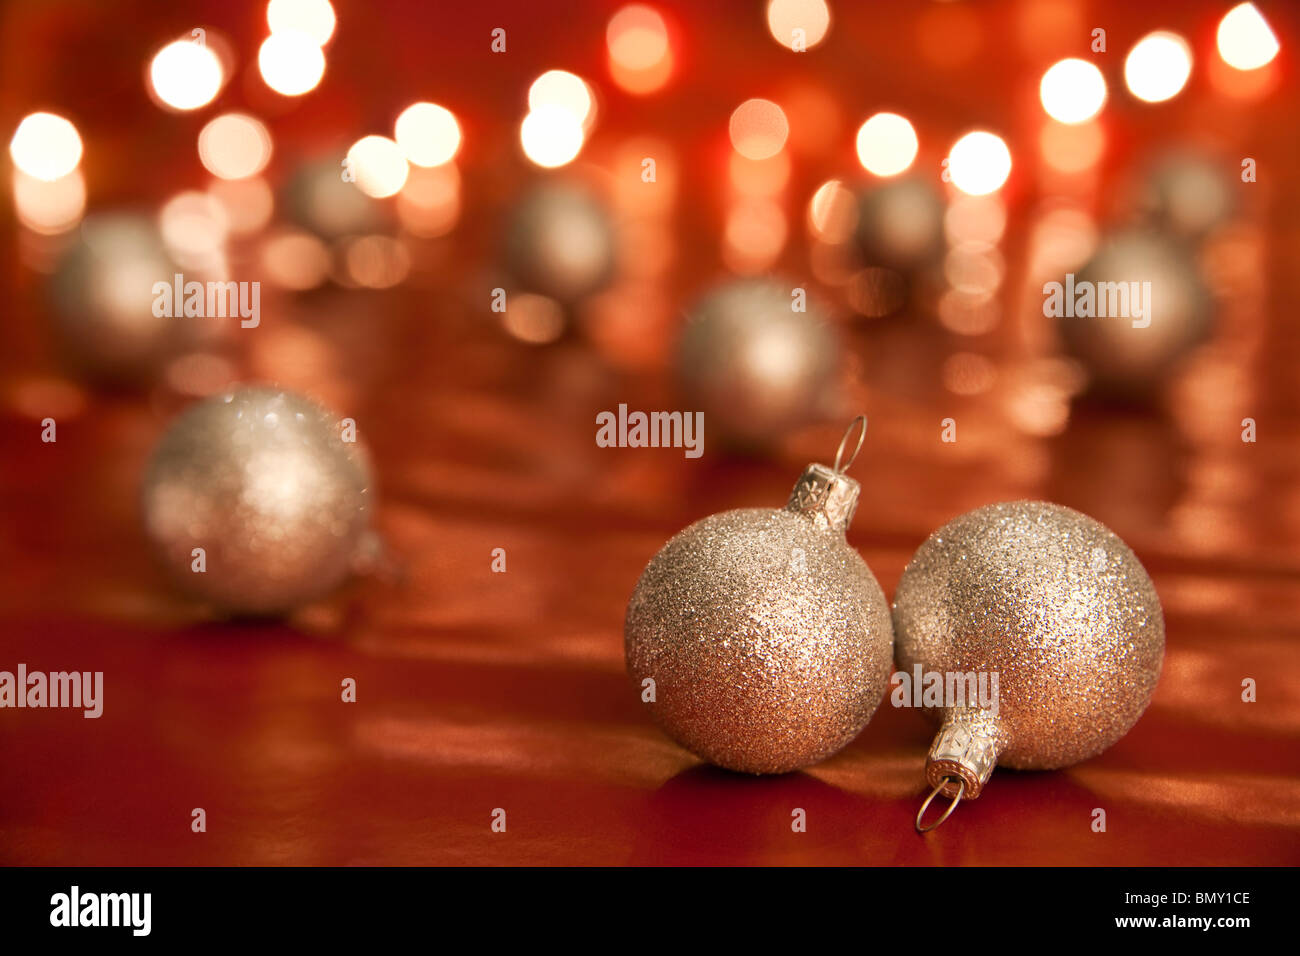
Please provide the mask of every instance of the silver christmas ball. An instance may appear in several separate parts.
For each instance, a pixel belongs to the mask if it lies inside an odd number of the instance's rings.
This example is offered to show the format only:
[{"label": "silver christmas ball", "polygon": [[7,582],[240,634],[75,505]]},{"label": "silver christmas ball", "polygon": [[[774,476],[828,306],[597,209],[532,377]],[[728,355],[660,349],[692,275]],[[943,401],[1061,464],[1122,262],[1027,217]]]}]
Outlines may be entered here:
[{"label": "silver christmas ball", "polygon": [[678,743],[710,763],[736,771],[759,774],[792,771],[828,757],[850,742],[870,720],[887,687],[892,649],[889,609],[878,583],[861,557],[848,545],[844,535],[859,491],[857,483],[820,465],[812,465],[798,483],[786,509],[746,509],[723,512],[697,522],[671,539],[646,567],[628,604],[625,627],[627,669],[657,724]]},{"label": "silver christmas ball", "polygon": [[50,286],[57,345],[72,367],[95,380],[122,385],[144,384],[159,375],[167,360],[202,340],[200,319],[154,315],[154,283],[171,283],[179,268],[166,252],[155,226],[145,217],[126,213],[103,213],[86,218],[79,235],[56,264]]},{"label": "silver christmas ball", "polygon": [[386,231],[391,224],[391,216],[387,207],[367,195],[352,180],[344,179],[348,172],[338,159],[332,157],[305,161],[295,169],[285,186],[284,203],[288,218],[321,238],[330,239],[353,235]]},{"label": "silver christmas ball", "polygon": [[615,232],[610,215],[598,199],[584,188],[572,183],[550,183],[535,189],[520,202],[511,215],[507,228],[505,253],[507,267],[521,290],[540,294],[570,305],[599,290],[614,277],[616,258]]},{"label": "silver christmas ball", "polygon": [[[1124,395],[1140,395],[1155,391],[1189,352],[1208,339],[1211,332],[1213,300],[1199,273],[1193,253],[1178,240],[1145,231],[1126,231],[1109,238],[1073,278],[1075,290],[1091,288],[1096,294],[1091,316],[1078,316],[1078,291],[1073,315],[1065,314],[1056,319],[1065,350],[1086,367],[1092,386],[1102,392]],[[1099,316],[1101,301],[1106,300],[1107,317]],[[1129,303],[1127,310],[1122,309],[1125,297]],[[1137,315],[1139,301],[1143,315]]]},{"label": "silver christmas ball", "polygon": [[903,270],[913,269],[935,260],[942,253],[944,239],[943,224],[945,208],[941,197],[929,183],[915,179],[903,179],[870,187],[860,195],[858,207],[857,241],[868,264]]},{"label": "silver christmas ball", "polygon": [[[332,414],[300,395],[268,387],[245,387],[199,402],[179,416],[162,437],[147,468],[143,486],[143,510],[146,532],[168,569],[188,592],[231,613],[256,615],[280,613],[317,598],[339,585],[349,574],[363,548],[373,506],[372,477],[367,457]],[[195,549],[203,549],[201,570],[197,570]]]},{"label": "silver christmas ball", "polygon": [[840,344],[838,335],[815,304],[806,301],[807,312],[793,311],[793,288],[770,280],[744,279],[728,283],[707,296],[694,308],[682,333],[677,352],[678,377],[686,400],[694,410],[703,411],[711,434],[736,447],[762,447],[780,438],[786,432],[819,419],[839,363]]},{"label": "silver christmas ball", "polygon": [[952,699],[928,712],[942,722],[927,764],[927,779],[953,797],[962,782],[965,797],[977,797],[995,764],[1024,769],[1051,769],[1069,766],[1103,752],[1129,731],[1148,705],[1162,668],[1165,628],[1160,601],[1142,564],[1119,537],[1091,517],[1059,505],[1030,500],[985,506],[958,517],[933,533],[910,560],[897,589],[893,611],[898,669],[909,674],[967,675],[997,675],[996,707]]},{"label": "silver christmas ball", "polygon": [[1155,164],[1145,178],[1138,205],[1154,226],[1188,240],[1200,239],[1229,218],[1235,207],[1233,180],[1240,172],[1240,168],[1217,161],[1196,153],[1179,151],[1164,157]]}]

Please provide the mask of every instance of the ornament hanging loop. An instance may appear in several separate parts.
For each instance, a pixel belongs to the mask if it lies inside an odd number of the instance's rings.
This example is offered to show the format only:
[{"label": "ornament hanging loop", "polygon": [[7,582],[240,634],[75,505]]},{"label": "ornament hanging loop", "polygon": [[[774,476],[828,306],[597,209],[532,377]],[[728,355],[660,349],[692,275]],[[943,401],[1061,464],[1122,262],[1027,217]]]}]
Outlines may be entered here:
[{"label": "ornament hanging loop", "polygon": [[922,820],[931,803],[944,787],[952,778],[944,777],[924,801],[919,810],[915,821],[915,825],[918,832],[923,833],[936,829],[946,821],[956,808],[963,798],[965,790],[965,781],[960,779],[958,793],[946,810],[934,823],[922,826]]},{"label": "ornament hanging loop", "polygon": [[[864,442],[868,423],[866,415],[859,415],[851,421],[842,438],[838,448],[833,469],[836,474],[844,474],[852,465],[861,449]],[[850,438],[860,421],[861,426],[857,442],[849,456],[848,460],[841,463]]]}]

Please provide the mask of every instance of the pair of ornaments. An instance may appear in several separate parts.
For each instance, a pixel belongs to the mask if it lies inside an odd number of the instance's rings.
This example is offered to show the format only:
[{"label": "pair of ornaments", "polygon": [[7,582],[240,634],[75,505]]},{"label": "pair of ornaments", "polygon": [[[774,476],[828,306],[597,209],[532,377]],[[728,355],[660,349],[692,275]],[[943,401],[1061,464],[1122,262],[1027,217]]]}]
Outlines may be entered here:
[{"label": "pair of ornaments", "polygon": [[[916,817],[918,830],[941,824],[961,800],[979,797],[995,766],[1046,770],[1067,767],[1101,753],[1128,732],[1146,708],[1160,674],[1164,645],[1163,614],[1151,580],[1131,549],[1109,529],[1086,515],[1059,505],[1024,500],[981,507],[949,522],[924,541],[905,569],[891,610],[871,570],[845,539],[861,487],[844,473],[865,437],[866,418],[859,417],[844,438],[833,467],[812,463],[798,480],[784,509],[739,509],[712,515],[676,534],[648,564],[630,599],[624,628],[628,672],[643,692],[656,722],[677,742],[710,763],[736,771],[767,775],[807,767],[839,751],[865,727],[885,694],[894,662],[906,673],[998,674],[996,707],[983,708],[975,699],[926,710],[940,724],[926,762],[926,781],[933,789]],[[928,805],[940,793],[953,800],[937,824],[921,824]],[[848,439],[860,423],[857,449],[841,464]]]}]

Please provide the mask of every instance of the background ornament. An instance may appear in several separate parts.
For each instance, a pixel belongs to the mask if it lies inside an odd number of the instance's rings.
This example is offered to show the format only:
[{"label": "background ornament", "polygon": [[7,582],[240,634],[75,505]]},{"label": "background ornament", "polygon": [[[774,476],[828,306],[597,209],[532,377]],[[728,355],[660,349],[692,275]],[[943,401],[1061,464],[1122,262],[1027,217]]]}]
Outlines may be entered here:
[{"label": "background ornament", "polygon": [[909,178],[870,187],[860,194],[858,209],[857,239],[867,264],[907,271],[937,260],[942,251],[944,239],[943,224],[945,204],[934,188],[924,181]]},{"label": "background ornament", "polygon": [[1074,286],[1089,282],[1101,297],[1103,283],[1123,283],[1128,287],[1129,313],[1134,313],[1133,296],[1149,288],[1148,315],[1093,316],[1063,315],[1056,322],[1066,351],[1086,367],[1093,387],[1108,394],[1137,397],[1154,392],[1187,354],[1211,336],[1212,300],[1190,249],[1177,240],[1151,231],[1126,231],[1111,237],[1075,275]]},{"label": "background ornament", "polygon": [[1155,163],[1145,177],[1137,206],[1154,226],[1187,240],[1199,240],[1227,221],[1235,210],[1234,179],[1240,175],[1240,167],[1230,162],[1217,161],[1192,151],[1180,150],[1165,156]]},{"label": "background ornament", "polygon": [[[244,387],[197,403],[182,414],[163,435],[148,466],[143,488],[144,528],[166,566],[186,591],[231,613],[256,615],[280,613],[325,595],[343,581],[366,551],[374,491],[367,457],[332,414],[299,394],[266,387]],[[203,548],[203,571],[195,570],[195,548]]]},{"label": "background ornament", "polygon": [[840,338],[815,303],[806,302],[806,311],[794,312],[794,288],[769,280],[745,280],[730,282],[707,296],[695,307],[682,334],[677,353],[678,374],[685,398],[691,407],[703,411],[710,434],[734,446],[745,448],[761,447],[822,416],[829,384],[840,364]]},{"label": "background ornament", "polygon": [[616,263],[614,227],[609,213],[592,193],[575,183],[549,183],[533,189],[516,207],[509,219],[506,241],[506,262],[511,275],[521,290],[542,294],[569,306],[601,289],[613,278]]},{"label": "background ornament", "polygon": [[61,353],[75,370],[97,381],[117,385],[142,385],[159,376],[167,361],[185,349],[217,335],[221,324],[198,318],[154,314],[154,283],[165,282],[170,289],[174,275],[182,270],[168,254],[154,225],[143,216],[125,213],[107,213],[88,217],[83,223],[78,237],[58,261],[50,285],[54,314],[53,330]]}]

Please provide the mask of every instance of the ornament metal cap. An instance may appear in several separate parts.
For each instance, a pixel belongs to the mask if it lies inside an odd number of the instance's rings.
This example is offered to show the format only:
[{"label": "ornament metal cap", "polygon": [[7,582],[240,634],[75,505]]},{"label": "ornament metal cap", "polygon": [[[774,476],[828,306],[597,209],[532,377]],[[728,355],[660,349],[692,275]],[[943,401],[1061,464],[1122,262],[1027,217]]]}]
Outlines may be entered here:
[{"label": "ornament metal cap", "polygon": [[979,710],[953,710],[946,719],[931,745],[926,766],[926,781],[933,786],[939,786],[945,796],[956,796],[959,780],[965,784],[965,798],[977,799],[997,763],[998,749],[992,728]]},{"label": "ornament metal cap", "polygon": [[[926,782],[934,788],[919,810],[916,819],[916,827],[919,832],[927,832],[940,826],[953,811],[963,798],[977,799],[997,764],[998,748],[993,726],[982,710],[954,709],[945,719],[930,748],[925,769]],[[933,824],[923,827],[922,820],[931,802],[939,794],[952,798],[952,802],[943,815]]]},{"label": "ornament metal cap", "polygon": [[[867,426],[866,415],[859,415],[851,422],[842,439],[836,455],[834,468],[815,463],[808,465],[792,490],[785,510],[811,518],[820,528],[845,533],[855,512],[860,493],[860,483],[843,473],[851,466],[862,446]],[[860,423],[860,429],[857,442],[847,461],[843,460],[850,436]]]}]

